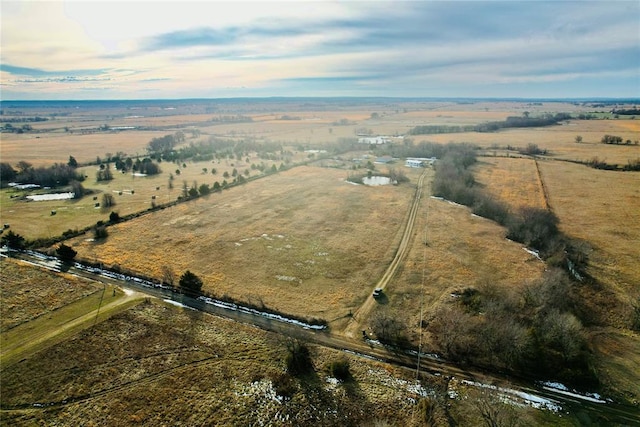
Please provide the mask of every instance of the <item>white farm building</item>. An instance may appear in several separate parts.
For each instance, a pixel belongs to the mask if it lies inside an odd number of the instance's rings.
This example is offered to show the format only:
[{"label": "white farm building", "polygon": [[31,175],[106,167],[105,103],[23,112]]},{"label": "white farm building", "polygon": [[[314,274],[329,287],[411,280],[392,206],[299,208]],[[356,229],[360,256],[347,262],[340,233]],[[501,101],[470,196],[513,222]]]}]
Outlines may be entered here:
[{"label": "white farm building", "polygon": [[430,157],[432,158],[407,158],[405,164],[406,167],[418,168],[422,167],[431,166],[435,163],[437,159],[434,157]]},{"label": "white farm building", "polygon": [[358,143],[364,144],[375,145],[380,145],[384,144],[391,143],[391,139],[389,137],[383,136],[377,136],[373,137],[359,137],[358,139]]}]

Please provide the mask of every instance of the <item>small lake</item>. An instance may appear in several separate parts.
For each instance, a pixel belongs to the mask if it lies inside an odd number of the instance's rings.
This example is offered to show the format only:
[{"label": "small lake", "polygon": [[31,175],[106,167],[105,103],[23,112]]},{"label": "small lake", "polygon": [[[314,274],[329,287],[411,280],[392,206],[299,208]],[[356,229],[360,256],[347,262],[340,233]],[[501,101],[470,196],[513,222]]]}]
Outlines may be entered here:
[{"label": "small lake", "polygon": [[62,200],[66,200],[71,199],[75,196],[73,192],[68,192],[66,193],[53,193],[49,194],[31,195],[26,196],[27,199],[35,201],[43,201]]},{"label": "small lake", "polygon": [[370,177],[366,177],[362,179],[364,185],[375,186],[387,185],[391,184],[391,180],[389,177],[379,176],[374,176]]}]

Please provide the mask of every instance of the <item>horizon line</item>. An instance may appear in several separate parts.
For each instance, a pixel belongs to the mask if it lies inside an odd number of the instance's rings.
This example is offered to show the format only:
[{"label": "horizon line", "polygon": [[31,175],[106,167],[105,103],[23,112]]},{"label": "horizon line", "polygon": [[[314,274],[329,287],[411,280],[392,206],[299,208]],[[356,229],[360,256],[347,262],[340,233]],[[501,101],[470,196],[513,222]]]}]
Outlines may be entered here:
[{"label": "horizon line", "polygon": [[422,100],[443,101],[447,100],[454,101],[545,101],[550,102],[573,101],[622,101],[636,103],[640,103],[640,98],[632,97],[605,97],[601,96],[589,97],[482,97],[465,97],[461,96],[445,97],[441,97],[373,96],[252,96],[237,97],[173,98],[118,98],[110,99],[106,98],[86,99],[10,99],[4,100],[0,99],[0,104],[14,102],[121,102],[142,101],[146,102],[177,101],[205,101],[228,100],[295,100],[308,99],[323,100],[352,99],[373,100],[377,99],[392,100]]}]

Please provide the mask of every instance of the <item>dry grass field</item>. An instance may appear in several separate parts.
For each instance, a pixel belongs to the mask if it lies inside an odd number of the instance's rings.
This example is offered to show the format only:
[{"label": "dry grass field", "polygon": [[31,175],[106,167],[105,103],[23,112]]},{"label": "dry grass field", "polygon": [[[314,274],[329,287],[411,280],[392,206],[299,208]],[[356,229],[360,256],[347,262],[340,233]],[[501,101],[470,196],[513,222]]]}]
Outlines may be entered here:
[{"label": "dry grass field", "polygon": [[123,131],[119,132],[104,132],[88,134],[51,132],[34,134],[30,133],[20,134],[2,134],[1,147],[2,161],[14,165],[23,160],[37,166],[49,165],[55,163],[67,164],[70,156],[74,156],[79,163],[95,162],[97,157],[105,158],[105,153],[112,153],[123,152],[129,155],[145,154],[147,145],[152,138],[162,136],[172,132],[162,131]]},{"label": "dry grass field", "polygon": [[[538,161],[541,174],[549,199],[550,207],[560,220],[560,228],[571,238],[586,242],[589,256],[588,273],[597,280],[597,285],[575,286],[575,291],[595,323],[609,327],[590,327],[588,331],[600,378],[604,386],[636,402],[640,401],[640,390],[637,385],[640,368],[640,335],[629,330],[632,321],[633,307],[640,299],[640,244],[640,177],[637,173],[596,170],[583,165],[549,160]],[[534,160],[515,158],[482,158],[476,169],[476,175],[487,190],[509,204],[514,209],[519,206],[539,204],[540,191],[535,191],[536,172],[532,165]],[[601,151],[610,148],[600,146]]]},{"label": "dry grass field", "polygon": [[[96,182],[97,166],[89,166],[78,169],[88,178],[82,183],[85,189],[94,192],[78,200],[38,201],[26,201],[14,196],[21,196],[28,193],[10,189],[0,191],[0,214],[3,223],[9,223],[14,231],[30,239],[57,236],[69,229],[80,229],[108,219],[112,210],[123,216],[143,211],[151,207],[153,202],[160,204],[175,201],[181,194],[185,181],[190,189],[195,182],[199,185],[206,184],[212,187],[215,182],[222,183],[225,179],[230,182],[234,178],[223,178],[225,172],[231,175],[234,169],[243,174],[248,169],[250,173],[249,177],[261,174],[258,170],[251,169],[251,164],[265,164],[268,169],[275,164],[279,166],[281,162],[259,159],[254,152],[246,164],[246,158],[239,160],[225,160],[206,162],[186,162],[185,166],[165,162],[160,165],[162,173],[157,175],[142,177],[130,173],[122,174],[112,169],[114,180],[108,181]],[[104,194],[111,194],[115,199],[115,206],[109,208],[95,207],[95,203],[100,203]],[[294,162],[305,158],[305,153],[299,153],[294,158]],[[170,175],[174,175],[173,188],[169,187]],[[38,190],[33,193],[45,193],[48,191]],[[216,168],[216,175],[210,172]],[[176,170],[180,170],[180,175],[176,175]],[[56,215],[51,215],[51,211],[55,211]],[[202,170],[207,168],[207,174]]]},{"label": "dry grass field", "polygon": [[497,158],[483,157],[475,168],[474,177],[484,188],[488,192],[499,200],[507,204],[514,209],[522,207],[546,208],[545,195],[537,171],[535,161],[528,158]]},{"label": "dry grass field", "polygon": [[[71,154],[80,162],[94,161],[96,157],[121,151],[130,155],[143,154],[149,139],[179,130],[199,129],[205,139],[210,135],[226,137],[247,137],[296,145],[300,144],[320,146],[328,142],[334,143],[342,138],[354,138],[362,131],[385,135],[403,135],[417,125],[465,125],[502,120],[513,115],[565,112],[583,112],[586,108],[567,103],[553,102],[538,105],[522,102],[406,102],[334,103],[327,102],[303,104],[292,102],[268,103],[241,103],[225,105],[187,104],[129,107],[125,105],[108,108],[49,109],[42,107],[32,112],[19,112],[23,115],[51,117],[50,121],[31,123],[37,133],[14,134],[2,133],[2,160],[14,164],[23,159],[36,165],[66,162]],[[599,142],[604,133],[621,133],[624,138],[637,139],[638,124],[629,120],[610,120],[607,127],[602,128],[602,121],[576,122],[553,130],[552,136],[546,128],[541,136],[523,135],[518,129],[492,134],[458,134],[415,136],[415,140],[451,141],[464,142],[475,141],[482,144],[518,145],[533,142],[542,146],[555,145],[560,142],[573,142],[578,130],[584,139],[584,145]],[[130,126],[147,130],[123,130],[82,134],[82,132],[94,132],[104,124],[114,128]],[[224,123],[228,118],[236,115],[251,118],[252,122],[238,123]],[[606,159],[612,162],[621,158],[626,163],[626,150],[620,149]],[[582,147],[574,154],[578,156],[589,155],[589,148]]]},{"label": "dry grass field", "polygon": [[[434,425],[448,425],[447,417],[462,425],[476,425],[481,422],[478,410],[464,399],[447,399],[448,386],[457,397],[467,395],[465,385],[454,381],[449,384],[441,377],[425,376],[417,382],[415,373],[333,350],[310,347],[314,370],[308,375],[292,377],[285,371],[286,341],[280,336],[216,317],[178,308],[156,301],[149,301],[123,312],[2,372],[3,386],[0,419],[3,425],[26,426],[43,424],[100,426],[147,425],[263,425],[284,426],[317,425],[326,426],[351,425],[427,426],[426,413],[420,403],[426,397],[448,402],[433,412]],[[496,410],[514,411],[522,421],[538,425],[570,425],[570,417],[558,417],[554,413],[514,407]],[[328,365],[339,359],[348,360],[351,379],[343,383],[330,376]]]},{"label": "dry grass field", "polygon": [[170,266],[178,276],[188,269],[202,277],[207,291],[273,307],[292,314],[333,319],[343,317],[358,306],[392,258],[396,240],[413,192],[413,185],[370,187],[346,183],[347,170],[302,166],[223,192],[173,207],[109,228],[110,235],[105,241],[93,242],[84,237],[70,241],[79,257],[114,264],[161,279],[163,265]]},{"label": "dry grass field", "polygon": [[[571,120],[569,124],[539,128],[508,129],[493,133],[466,133],[416,136],[414,141],[418,142],[423,140],[443,143],[454,142],[458,143],[463,142],[472,143],[488,149],[490,154],[492,148],[503,148],[509,145],[513,147],[524,148],[530,143],[535,144],[542,149],[547,149],[551,157],[569,160],[588,161],[595,157],[608,163],[623,165],[640,158],[640,145],[607,145],[600,142],[605,134],[619,135],[625,140],[636,141],[640,139],[640,120]],[[576,143],[574,138],[579,135],[583,137],[583,143]]]},{"label": "dry grass field", "polygon": [[631,172],[619,172],[596,170],[580,165],[548,161],[539,162],[542,177],[548,190],[551,207],[560,219],[560,226],[568,235],[588,242],[592,248],[589,264],[589,273],[605,284],[607,289],[614,292],[626,305],[640,298],[640,243],[640,174]]},{"label": "dry grass field", "polygon": [[[418,344],[421,304],[424,319],[432,318],[441,306],[454,300],[452,294],[470,288],[501,294],[508,294],[520,291],[527,284],[540,278],[545,270],[545,264],[523,249],[521,244],[506,240],[504,228],[491,221],[471,214],[468,208],[435,198],[426,198],[422,200],[420,217],[416,225],[416,232],[411,251],[400,273],[385,290],[389,300],[388,304],[382,305],[378,309],[388,311],[404,321],[408,327],[414,344]],[[427,351],[431,345],[428,341],[422,341]]]},{"label": "dry grass field", "polygon": [[73,276],[58,274],[44,270],[38,269],[11,259],[1,259],[0,264],[0,280],[2,284],[0,297],[2,301],[0,308],[0,332],[5,332],[45,314],[63,307],[75,301],[102,290],[95,283],[83,280]]}]

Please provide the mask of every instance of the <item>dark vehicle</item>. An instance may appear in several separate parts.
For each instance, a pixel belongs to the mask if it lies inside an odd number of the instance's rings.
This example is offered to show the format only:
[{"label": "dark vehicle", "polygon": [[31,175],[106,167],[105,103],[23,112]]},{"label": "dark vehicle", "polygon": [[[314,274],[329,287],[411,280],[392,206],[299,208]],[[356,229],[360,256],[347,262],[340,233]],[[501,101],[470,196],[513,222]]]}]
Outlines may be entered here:
[{"label": "dark vehicle", "polygon": [[377,298],[381,296],[383,291],[382,288],[376,288],[373,292],[372,296],[375,298]]}]

